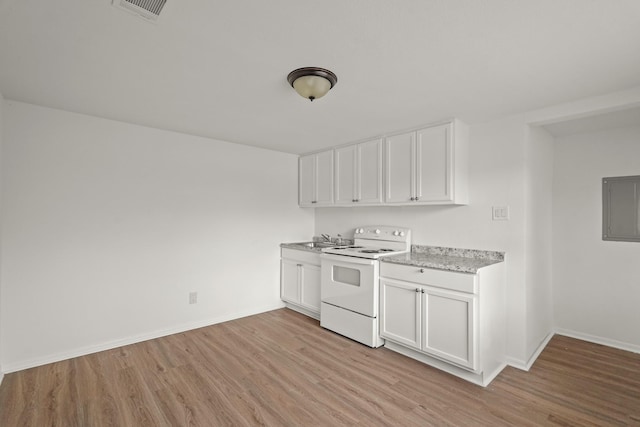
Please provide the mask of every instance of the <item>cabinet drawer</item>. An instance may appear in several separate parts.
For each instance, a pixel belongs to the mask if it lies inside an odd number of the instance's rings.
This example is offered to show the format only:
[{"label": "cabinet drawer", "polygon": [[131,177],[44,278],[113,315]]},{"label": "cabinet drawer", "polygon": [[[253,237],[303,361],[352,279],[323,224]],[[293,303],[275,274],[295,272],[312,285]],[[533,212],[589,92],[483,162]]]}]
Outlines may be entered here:
[{"label": "cabinet drawer", "polygon": [[462,273],[411,266],[396,264],[385,262],[380,262],[380,276],[398,280],[411,282],[424,285],[463,292],[476,294],[478,292],[477,279],[477,275],[473,274]]},{"label": "cabinet drawer", "polygon": [[320,254],[307,251],[292,249],[285,248],[281,248],[281,257],[284,258],[303,263],[320,266]]}]

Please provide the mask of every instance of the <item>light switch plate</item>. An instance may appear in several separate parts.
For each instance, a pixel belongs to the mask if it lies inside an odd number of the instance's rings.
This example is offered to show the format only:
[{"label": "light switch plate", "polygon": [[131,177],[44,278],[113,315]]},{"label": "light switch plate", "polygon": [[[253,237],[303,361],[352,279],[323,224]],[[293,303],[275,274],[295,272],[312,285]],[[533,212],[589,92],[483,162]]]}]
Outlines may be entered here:
[{"label": "light switch plate", "polygon": [[509,207],[507,206],[493,206],[492,209],[492,218],[494,221],[503,220],[509,220]]}]

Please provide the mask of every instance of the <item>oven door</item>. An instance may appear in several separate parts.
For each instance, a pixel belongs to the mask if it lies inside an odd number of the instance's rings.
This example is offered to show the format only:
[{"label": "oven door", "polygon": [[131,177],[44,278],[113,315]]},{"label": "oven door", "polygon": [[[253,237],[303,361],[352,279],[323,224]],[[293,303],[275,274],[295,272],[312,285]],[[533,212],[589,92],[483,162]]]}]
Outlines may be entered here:
[{"label": "oven door", "polygon": [[379,264],[378,260],[328,254],[321,254],[321,301],[325,303],[370,317],[376,318],[378,313],[378,294]]}]

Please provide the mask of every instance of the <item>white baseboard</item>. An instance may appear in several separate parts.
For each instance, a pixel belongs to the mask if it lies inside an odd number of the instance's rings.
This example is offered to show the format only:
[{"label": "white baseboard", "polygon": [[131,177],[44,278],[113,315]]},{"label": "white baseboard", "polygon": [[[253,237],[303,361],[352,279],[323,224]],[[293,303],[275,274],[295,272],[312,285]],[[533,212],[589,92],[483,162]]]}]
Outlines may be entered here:
[{"label": "white baseboard", "polygon": [[0,372],[0,386],[2,383],[2,381],[4,377],[4,373],[2,372]]},{"label": "white baseboard", "polygon": [[318,313],[296,305],[285,302],[285,304],[286,308],[287,308],[305,315],[309,317],[313,318],[319,321],[320,319],[320,314]]},{"label": "white baseboard", "polygon": [[507,364],[515,368],[526,371],[529,371],[539,356],[545,348],[554,335],[554,332],[550,332],[542,341],[526,362],[522,360],[509,357],[507,357]]},{"label": "white baseboard", "polygon": [[170,328],[124,338],[90,346],[82,347],[67,351],[27,360],[3,364],[3,373],[10,373],[30,368],[86,355],[128,345],[187,331],[257,314],[282,308],[285,304],[279,303],[264,307],[238,312],[204,320],[183,324]]},{"label": "white baseboard", "polygon": [[520,370],[528,371],[542,352],[553,336],[556,334],[589,342],[636,353],[640,353],[640,346],[611,339],[587,334],[575,331],[559,328],[555,328],[554,332],[548,334],[538,347],[531,357],[525,362],[518,359],[507,357],[507,364]]},{"label": "white baseboard", "polygon": [[555,332],[559,335],[565,336],[578,339],[589,342],[619,349],[636,353],[640,353],[640,345],[631,344],[607,338],[592,335],[566,329],[556,328]]}]

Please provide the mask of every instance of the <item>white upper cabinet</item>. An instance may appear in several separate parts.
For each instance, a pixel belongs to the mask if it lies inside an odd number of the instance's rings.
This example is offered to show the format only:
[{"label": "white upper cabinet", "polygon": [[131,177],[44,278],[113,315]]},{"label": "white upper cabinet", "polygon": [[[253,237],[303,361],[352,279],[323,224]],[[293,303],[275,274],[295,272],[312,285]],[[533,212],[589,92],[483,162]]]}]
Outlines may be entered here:
[{"label": "white upper cabinet", "polygon": [[330,150],[322,152],[299,157],[299,205],[303,207],[312,207],[333,205],[334,201],[333,192],[334,187],[333,180],[334,169],[333,154],[333,150]]},{"label": "white upper cabinet", "polygon": [[349,146],[335,149],[335,203],[338,205],[350,205],[354,203],[356,196],[356,181],[355,177],[356,171],[356,145]]},{"label": "white upper cabinet", "polygon": [[371,140],[299,157],[299,205],[303,207],[374,205],[468,204],[468,129],[461,121],[453,120],[411,131]]},{"label": "white upper cabinet", "polygon": [[358,144],[357,149],[358,156],[357,157],[358,162],[357,175],[357,190],[356,199],[358,204],[377,204],[381,203],[383,198],[382,189],[382,158],[383,153],[382,149],[383,145],[381,139],[374,140]]},{"label": "white upper cabinet", "polygon": [[415,154],[416,161],[415,178],[415,195],[416,201],[453,201],[453,179],[452,175],[453,169],[452,155],[451,124],[424,129],[417,132]]},{"label": "white upper cabinet", "polygon": [[414,132],[387,137],[385,144],[386,149],[385,174],[385,203],[407,203],[414,200],[414,180],[415,158],[414,154],[416,133]]},{"label": "white upper cabinet", "polygon": [[377,139],[365,142],[335,149],[335,205],[347,205],[380,204],[382,200],[382,139]]},{"label": "white upper cabinet", "polygon": [[316,155],[317,159],[316,176],[316,201],[318,205],[332,205],[334,202],[334,197],[333,193],[334,187],[333,181],[334,167],[333,150],[329,150]]},{"label": "white upper cabinet", "polygon": [[468,156],[467,130],[465,125],[455,120],[447,123],[388,137],[385,142],[385,202],[396,204],[468,204],[467,180]]},{"label": "white upper cabinet", "polygon": [[315,175],[317,159],[315,155],[311,155],[307,156],[301,156],[299,159],[299,206],[312,206],[312,204],[315,200],[316,196],[316,185],[315,183],[316,179]]}]

